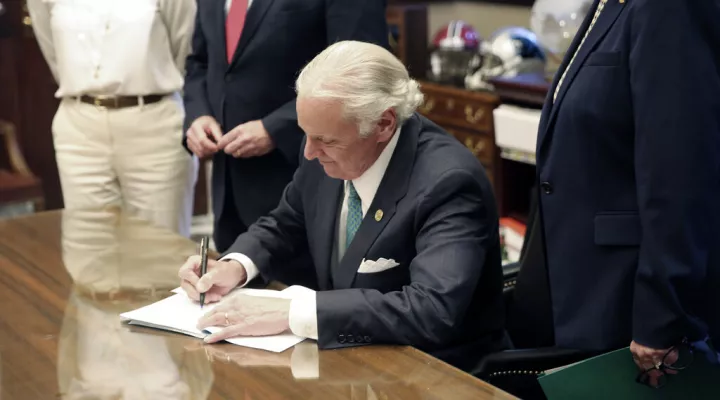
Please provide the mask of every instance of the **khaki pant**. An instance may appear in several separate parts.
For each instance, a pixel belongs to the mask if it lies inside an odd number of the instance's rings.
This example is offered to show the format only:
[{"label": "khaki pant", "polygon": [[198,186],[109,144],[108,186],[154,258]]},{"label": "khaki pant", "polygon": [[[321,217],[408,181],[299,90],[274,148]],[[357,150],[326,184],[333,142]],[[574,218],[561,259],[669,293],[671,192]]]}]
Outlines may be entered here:
[{"label": "khaki pant", "polygon": [[69,99],[63,99],[53,121],[52,130],[65,207],[69,210],[77,209],[92,210],[118,205],[128,212],[143,218],[160,227],[168,228],[185,236],[189,236],[192,214],[194,186],[197,174],[198,162],[196,157],[191,157],[181,145],[184,112],[180,98],[176,95],[152,104],[116,109],[107,109]]}]

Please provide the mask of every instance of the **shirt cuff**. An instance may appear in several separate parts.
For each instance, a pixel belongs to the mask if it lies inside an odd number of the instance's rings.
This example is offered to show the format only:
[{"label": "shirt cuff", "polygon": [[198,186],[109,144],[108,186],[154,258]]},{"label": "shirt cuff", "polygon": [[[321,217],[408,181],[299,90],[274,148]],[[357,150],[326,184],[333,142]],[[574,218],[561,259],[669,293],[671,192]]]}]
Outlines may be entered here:
[{"label": "shirt cuff", "polygon": [[300,286],[293,286],[294,289],[292,294],[289,313],[289,323],[290,329],[295,335],[306,338],[317,340],[318,336],[316,301],[316,291]]},{"label": "shirt cuff", "polygon": [[222,261],[233,260],[238,262],[242,265],[245,270],[246,274],[246,281],[237,287],[243,287],[245,286],[256,277],[260,274],[257,267],[251,259],[245,255],[240,253],[230,253],[220,259]]}]

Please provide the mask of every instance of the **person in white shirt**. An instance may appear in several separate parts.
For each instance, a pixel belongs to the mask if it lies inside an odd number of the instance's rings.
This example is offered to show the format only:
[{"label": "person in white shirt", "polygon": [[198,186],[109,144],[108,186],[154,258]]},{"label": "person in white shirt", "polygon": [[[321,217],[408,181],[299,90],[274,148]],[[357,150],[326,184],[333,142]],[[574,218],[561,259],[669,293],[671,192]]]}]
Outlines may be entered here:
[{"label": "person in white shirt", "polygon": [[[489,180],[477,158],[449,134],[414,111],[424,98],[401,62],[383,47],[359,41],[342,41],[328,47],[307,65],[296,80],[298,123],[305,133],[304,159],[276,209],[239,236],[219,261],[209,260],[207,273],[200,278],[199,257],[193,255],[180,269],[181,287],[195,300],[204,292],[206,302],[223,301],[201,318],[198,329],[214,326],[225,328],[205,338],[208,343],[240,335],[268,335],[290,330],[296,335],[317,340],[320,349],[376,344],[412,345],[468,372],[475,371],[482,356],[505,348],[501,260],[496,205]],[[236,293],[226,297],[233,289],[259,278],[268,282],[292,266],[291,260],[309,253],[316,269],[318,292],[302,287],[291,300],[255,297]]]},{"label": "person in white shirt", "polygon": [[193,31],[196,8],[196,0],[28,0],[28,7],[37,41],[59,87],[55,95],[61,102],[51,125],[65,209],[95,209],[113,206],[120,206],[158,226],[189,236],[194,190],[198,161],[178,145],[183,135],[184,110],[180,93],[184,82],[184,67]]}]

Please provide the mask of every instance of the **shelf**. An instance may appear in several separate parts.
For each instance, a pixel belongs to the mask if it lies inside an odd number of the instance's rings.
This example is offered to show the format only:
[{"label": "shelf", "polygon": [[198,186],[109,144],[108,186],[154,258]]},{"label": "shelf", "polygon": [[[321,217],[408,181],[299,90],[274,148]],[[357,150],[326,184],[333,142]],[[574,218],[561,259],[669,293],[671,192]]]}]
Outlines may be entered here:
[{"label": "shelf", "polygon": [[497,78],[490,81],[493,86],[497,94],[503,103],[514,104],[535,108],[542,108],[551,83],[546,80],[543,76],[535,74],[528,74],[510,78]]},{"label": "shelf", "polygon": [[505,148],[501,148],[501,158],[508,160],[515,161],[531,165],[536,165],[536,158],[535,154],[518,150]]}]

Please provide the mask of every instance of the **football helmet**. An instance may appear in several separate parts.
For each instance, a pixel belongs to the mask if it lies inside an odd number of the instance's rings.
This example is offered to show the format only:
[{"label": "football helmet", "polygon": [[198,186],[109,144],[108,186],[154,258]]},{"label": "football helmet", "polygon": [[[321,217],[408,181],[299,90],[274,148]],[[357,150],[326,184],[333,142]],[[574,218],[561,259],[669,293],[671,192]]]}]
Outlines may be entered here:
[{"label": "football helmet", "polygon": [[461,20],[453,20],[438,31],[433,39],[430,60],[430,70],[427,77],[434,81],[445,83],[456,84],[462,86],[465,76],[480,65],[480,58],[479,51],[481,40],[480,36],[472,26]]},{"label": "football helmet", "polygon": [[497,31],[486,41],[481,44],[480,49],[482,61],[479,67],[469,73],[465,78],[465,87],[472,90],[481,89],[494,89],[488,80],[498,77],[513,77],[521,74],[536,73],[543,73],[546,61],[545,55],[534,33],[524,27],[506,27]]}]

